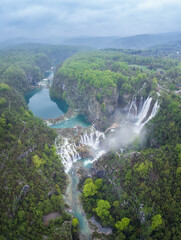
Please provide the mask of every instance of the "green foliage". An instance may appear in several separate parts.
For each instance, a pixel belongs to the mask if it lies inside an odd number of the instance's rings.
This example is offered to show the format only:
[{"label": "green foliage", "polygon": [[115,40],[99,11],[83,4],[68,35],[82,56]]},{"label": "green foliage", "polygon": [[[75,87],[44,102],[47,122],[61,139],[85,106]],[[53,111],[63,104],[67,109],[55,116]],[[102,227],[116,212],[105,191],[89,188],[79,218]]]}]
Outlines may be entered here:
[{"label": "green foliage", "polygon": [[118,221],[115,225],[119,232],[120,231],[124,231],[125,229],[126,228],[127,228],[130,222],[130,219],[128,218],[125,218],[121,219],[121,221]]},{"label": "green foliage", "polygon": [[79,224],[79,222],[77,218],[73,218],[72,221],[72,225],[74,228],[78,228],[77,227]]},{"label": "green foliage", "polygon": [[149,170],[153,168],[153,166],[152,162],[151,162],[145,161],[147,162],[143,162],[139,164],[137,164],[134,166],[134,170],[139,173],[142,177],[146,177],[146,175],[147,175]]},{"label": "green foliage", "polygon": [[36,168],[39,168],[40,166],[45,164],[45,160],[40,158],[39,157],[38,155],[35,155],[32,157],[32,161]]},{"label": "green foliage", "polygon": [[152,90],[155,90],[157,88],[158,82],[157,78],[155,76],[152,80]]},{"label": "green foliage", "polygon": [[[72,54],[78,51],[78,48],[55,46],[38,45],[34,44],[33,46],[26,45],[1,51],[0,56],[0,154],[0,164],[1,168],[0,189],[0,239],[7,239],[11,240],[18,239],[42,239],[44,235],[51,239],[57,239],[57,229],[60,229],[64,222],[71,221],[71,217],[65,211],[64,201],[61,193],[64,193],[66,178],[62,164],[56,153],[56,149],[53,145],[56,136],[56,132],[45,125],[43,121],[33,116],[32,112],[27,109],[23,95],[31,85],[33,85],[43,77],[42,73],[50,67],[52,62],[61,61]],[[60,213],[60,217],[53,220],[47,223],[43,222],[43,216],[53,212]],[[71,228],[66,229],[62,228],[61,234],[71,236]]]},{"label": "green foliage", "polygon": [[97,187],[91,180],[90,178],[90,180],[86,182],[83,189],[83,193],[85,197],[89,197],[94,196],[97,192]]},{"label": "green foliage", "polygon": [[100,179],[96,179],[95,181],[95,185],[96,185],[98,190],[101,188],[103,181],[101,178]]},{"label": "green foliage", "polygon": [[97,208],[95,210],[97,214],[105,224],[106,222],[107,219],[108,221],[110,214],[109,210],[110,208],[111,207],[109,202],[105,200],[99,200],[97,204]]},{"label": "green foliage", "polygon": [[152,218],[152,222],[151,227],[152,225],[152,230],[154,230],[159,227],[162,223],[162,218],[160,214],[156,214],[158,215],[154,215]]},{"label": "green foliage", "polygon": [[[138,155],[133,157],[128,155],[126,156],[122,155],[119,157],[115,154],[109,154],[99,161],[99,168],[103,170],[105,165],[108,169],[112,169],[114,170],[106,173],[106,178],[103,179],[101,189],[97,191],[97,194],[92,197],[87,201],[83,198],[85,210],[93,215],[96,209],[96,213],[98,216],[96,201],[99,202],[100,199],[104,199],[104,201],[109,201],[110,205],[112,206],[109,212],[109,217],[102,218],[100,217],[102,224],[109,224],[114,230],[114,237],[119,239],[124,237],[126,239],[139,239],[139,232],[146,239],[172,239],[171,236],[175,236],[175,240],[180,237],[180,230],[178,222],[180,207],[180,181],[179,172],[180,161],[178,161],[178,157],[180,154],[180,144],[172,147],[168,145],[158,149],[145,149]],[[124,215],[130,220],[128,227],[122,227],[126,221],[121,222],[119,219],[124,219]],[[140,226],[140,214],[143,214],[143,222]],[[113,184],[108,180],[112,178]],[[93,205],[89,208],[89,202]],[[118,230],[119,228],[123,233],[121,234]],[[170,208],[170,204],[175,207]]]},{"label": "green foliage", "polygon": [[[75,56],[65,61],[55,74],[56,80],[53,84],[51,91],[55,96],[57,92],[57,85],[62,85],[58,83],[61,82],[66,85],[67,96],[69,96],[70,89],[68,88],[73,84],[77,87],[79,92],[79,96],[87,93],[95,96],[100,104],[103,104],[105,96],[109,96],[113,93],[113,89],[117,89],[121,96],[128,94],[133,94],[137,91],[142,87],[144,83],[150,83],[149,74],[138,71],[133,70],[130,64],[138,61],[138,57],[133,58],[128,55],[109,51],[110,52],[102,51],[94,51],[75,55]],[[104,105],[102,105],[102,112],[106,111]],[[140,62],[143,61],[145,65],[145,59],[140,58]],[[58,91],[62,92],[62,89],[58,89]],[[62,97],[63,91],[61,95]]]},{"label": "green foliage", "polygon": [[28,89],[32,85],[36,85],[38,81],[40,81],[43,77],[43,73],[52,66],[52,63],[57,64],[61,62],[76,52],[82,49],[78,47],[60,46],[56,46],[36,44],[30,45],[32,44],[27,44],[22,46],[21,45],[13,48],[4,50],[0,54],[0,84],[7,84],[5,85],[0,85],[0,92],[2,89],[7,90],[9,89],[8,85],[19,91],[24,94]]},{"label": "green foliage", "polygon": [[0,83],[0,91],[5,90],[10,90],[10,88],[7,84],[3,83]]},{"label": "green foliage", "polygon": [[181,102],[180,97],[178,97],[174,94],[166,94],[163,96],[163,100],[160,107],[159,111],[154,119],[148,123],[147,128],[147,146],[155,147],[159,147],[160,145],[164,145],[168,144],[175,145],[179,143],[180,143],[181,135],[181,110],[180,112],[181,106]]},{"label": "green foliage", "polygon": [[6,103],[6,99],[4,98],[0,98],[0,105],[4,105]]}]

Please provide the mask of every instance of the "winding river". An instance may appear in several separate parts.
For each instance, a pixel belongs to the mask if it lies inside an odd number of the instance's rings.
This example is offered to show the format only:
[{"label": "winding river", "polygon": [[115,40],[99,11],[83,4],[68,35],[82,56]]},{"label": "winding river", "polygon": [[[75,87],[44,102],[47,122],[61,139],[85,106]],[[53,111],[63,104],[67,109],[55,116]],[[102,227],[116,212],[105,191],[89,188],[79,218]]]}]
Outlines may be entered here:
[{"label": "winding river", "polygon": [[[105,140],[105,134],[98,131],[88,122],[85,116],[81,115],[77,115],[69,116],[67,111],[69,107],[65,101],[52,98],[49,95],[49,90],[43,82],[40,84],[42,88],[37,88],[31,91],[25,96],[28,106],[35,116],[41,117],[43,119],[54,119],[63,115],[61,122],[53,123],[49,120],[48,124],[51,128],[55,128],[57,130],[58,136],[55,142],[57,148],[57,152],[61,157],[63,165],[64,163],[65,170],[68,176],[69,182],[65,195],[65,201],[71,207],[67,210],[76,217],[78,217],[80,229],[80,239],[86,240],[90,239],[91,234],[93,231],[85,215],[80,198],[80,193],[77,188],[80,176],[80,172],[81,168],[85,172],[91,167],[93,162],[97,160],[105,151],[100,143]],[[141,130],[148,121],[155,116],[159,108],[158,101],[154,101],[149,95],[146,100],[141,98],[141,107],[137,110],[136,99],[131,102],[127,117],[130,123],[129,133],[131,129],[131,133],[125,135],[130,135],[131,139],[124,139],[121,147],[134,140],[132,138],[139,134]],[[97,227],[99,233],[110,234],[111,229],[102,227],[95,219],[92,220],[93,225]],[[126,125],[120,126],[117,135],[124,136],[126,129]],[[88,158],[82,155],[82,150],[80,152],[80,148],[84,151],[88,148],[92,155]],[[49,76],[47,76],[46,81],[50,83],[53,77],[53,72],[50,72]],[[118,140],[115,136],[112,140],[120,142],[120,136]],[[106,141],[110,140],[106,136]],[[110,141],[109,144],[113,144]]]},{"label": "winding river", "polygon": [[[49,93],[49,89],[43,86],[30,91],[26,94],[25,98],[28,105],[30,109],[34,115],[43,119],[51,119],[56,118],[63,115],[67,112],[69,107],[64,100],[58,100],[50,97]],[[85,166],[84,161],[89,161],[89,159],[79,159],[78,161],[73,163],[71,169],[67,172],[68,176],[69,182],[65,195],[65,199],[66,203],[70,206],[69,212],[79,219],[79,223],[80,229],[80,233],[83,239],[88,240],[91,234],[91,229],[89,228],[89,224],[82,206],[80,198],[80,192],[76,189],[79,181],[79,177],[76,172],[77,168],[81,167],[88,168],[90,167],[90,163]],[[73,128],[76,126],[79,126],[83,128],[89,127],[90,125],[85,116],[81,115],[73,116],[73,117],[62,122],[50,125],[50,127],[58,129]],[[49,76],[52,78],[52,72],[47,77],[47,80]]]}]

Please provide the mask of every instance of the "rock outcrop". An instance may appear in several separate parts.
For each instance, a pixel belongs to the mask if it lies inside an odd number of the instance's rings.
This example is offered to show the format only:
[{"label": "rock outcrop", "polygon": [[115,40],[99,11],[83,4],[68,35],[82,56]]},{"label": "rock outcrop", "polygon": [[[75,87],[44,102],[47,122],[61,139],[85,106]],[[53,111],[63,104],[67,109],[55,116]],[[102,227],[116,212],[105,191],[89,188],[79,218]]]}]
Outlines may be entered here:
[{"label": "rock outcrop", "polygon": [[69,81],[69,79],[55,73],[55,76],[51,91],[51,95],[55,96],[59,98],[65,98],[68,103],[74,108],[78,109],[79,112],[85,114],[90,122],[99,130],[104,130],[110,126],[113,122],[113,117],[116,110],[118,106],[118,100],[119,96],[116,87],[111,87],[110,90],[112,92],[111,96],[104,95],[100,101],[97,97],[101,91],[92,86],[86,86],[82,92],[78,85],[77,81]]}]

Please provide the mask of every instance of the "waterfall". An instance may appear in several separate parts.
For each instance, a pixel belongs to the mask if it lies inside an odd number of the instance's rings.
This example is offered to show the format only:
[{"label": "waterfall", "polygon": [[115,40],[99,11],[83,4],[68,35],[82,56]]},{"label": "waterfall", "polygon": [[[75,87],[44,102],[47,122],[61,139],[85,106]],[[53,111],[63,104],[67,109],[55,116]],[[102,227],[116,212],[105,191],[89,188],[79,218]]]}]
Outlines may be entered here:
[{"label": "waterfall", "polygon": [[98,160],[102,155],[106,153],[106,151],[105,150],[102,150],[98,151],[96,155],[92,161],[93,162]]},{"label": "waterfall", "polygon": [[73,163],[77,161],[77,160],[81,158],[78,152],[77,152],[75,143],[70,143],[68,138],[64,138],[63,140],[64,140],[63,144],[57,144],[57,142],[58,138],[55,143],[55,144],[57,148],[57,152],[60,157],[61,155],[63,165],[64,165],[66,173],[67,171],[68,173],[71,168]]},{"label": "waterfall", "polygon": [[144,100],[142,96],[141,96],[139,104],[138,115],[141,111],[143,106],[143,100]]},{"label": "waterfall", "polygon": [[105,152],[105,150],[101,149],[99,145],[101,139],[105,139],[105,134],[102,132],[97,131],[93,126],[90,131],[83,134],[80,139],[80,145],[85,145],[91,147],[91,150],[92,148],[94,154],[94,158],[91,160],[86,161],[85,165],[86,165],[95,161],[102,156]]},{"label": "waterfall", "polygon": [[142,123],[141,122],[141,126],[140,124],[141,128],[151,119],[155,116],[159,108],[159,106],[158,101],[156,101],[153,107],[152,111],[150,115],[146,121]]},{"label": "waterfall", "polygon": [[138,113],[137,105],[136,102],[136,98],[134,98],[131,103],[128,111],[128,118],[134,118]]},{"label": "waterfall", "polygon": [[138,125],[139,126],[144,120],[147,115],[151,105],[152,99],[151,97],[148,97],[144,103],[141,111],[138,117],[138,119],[136,123],[136,125]]},{"label": "waterfall", "polygon": [[144,103],[142,108],[141,111],[138,116],[138,120],[136,121],[134,130],[136,133],[140,133],[141,130],[147,122],[155,116],[159,108],[159,106],[158,101],[155,102],[151,111],[149,115],[149,113],[151,105],[153,99],[150,97],[148,97]]},{"label": "waterfall", "polygon": [[94,128],[92,127],[90,132],[89,133],[87,132],[82,135],[80,139],[80,144],[82,145],[86,145],[95,149],[97,149],[99,145],[100,140],[101,136],[103,140],[105,137],[104,133],[98,131]]},{"label": "waterfall", "polygon": [[[77,150],[77,146],[72,138],[63,138],[63,139],[58,137],[55,142],[55,147],[56,145],[58,155],[61,157],[62,161],[63,164],[67,173],[69,172],[74,162],[78,161],[77,160],[81,159],[81,157]],[[79,137],[79,146],[83,145],[88,146],[92,149],[94,154],[94,159],[91,161],[94,161],[98,159],[105,151],[101,150],[99,147],[100,139],[104,139],[105,137],[104,133],[98,131],[93,127],[92,127],[87,130],[80,136]]]}]

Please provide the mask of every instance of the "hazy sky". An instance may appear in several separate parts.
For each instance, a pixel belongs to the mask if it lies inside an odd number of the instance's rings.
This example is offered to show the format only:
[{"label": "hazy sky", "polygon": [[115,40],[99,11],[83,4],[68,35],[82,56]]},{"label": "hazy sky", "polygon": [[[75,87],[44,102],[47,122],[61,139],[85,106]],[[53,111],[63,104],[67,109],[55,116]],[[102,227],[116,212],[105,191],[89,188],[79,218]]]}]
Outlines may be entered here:
[{"label": "hazy sky", "polygon": [[89,36],[124,36],[145,33],[171,32],[173,31],[181,31],[181,0],[0,0],[0,26],[1,32],[0,39],[19,37],[38,38],[62,37]]}]

